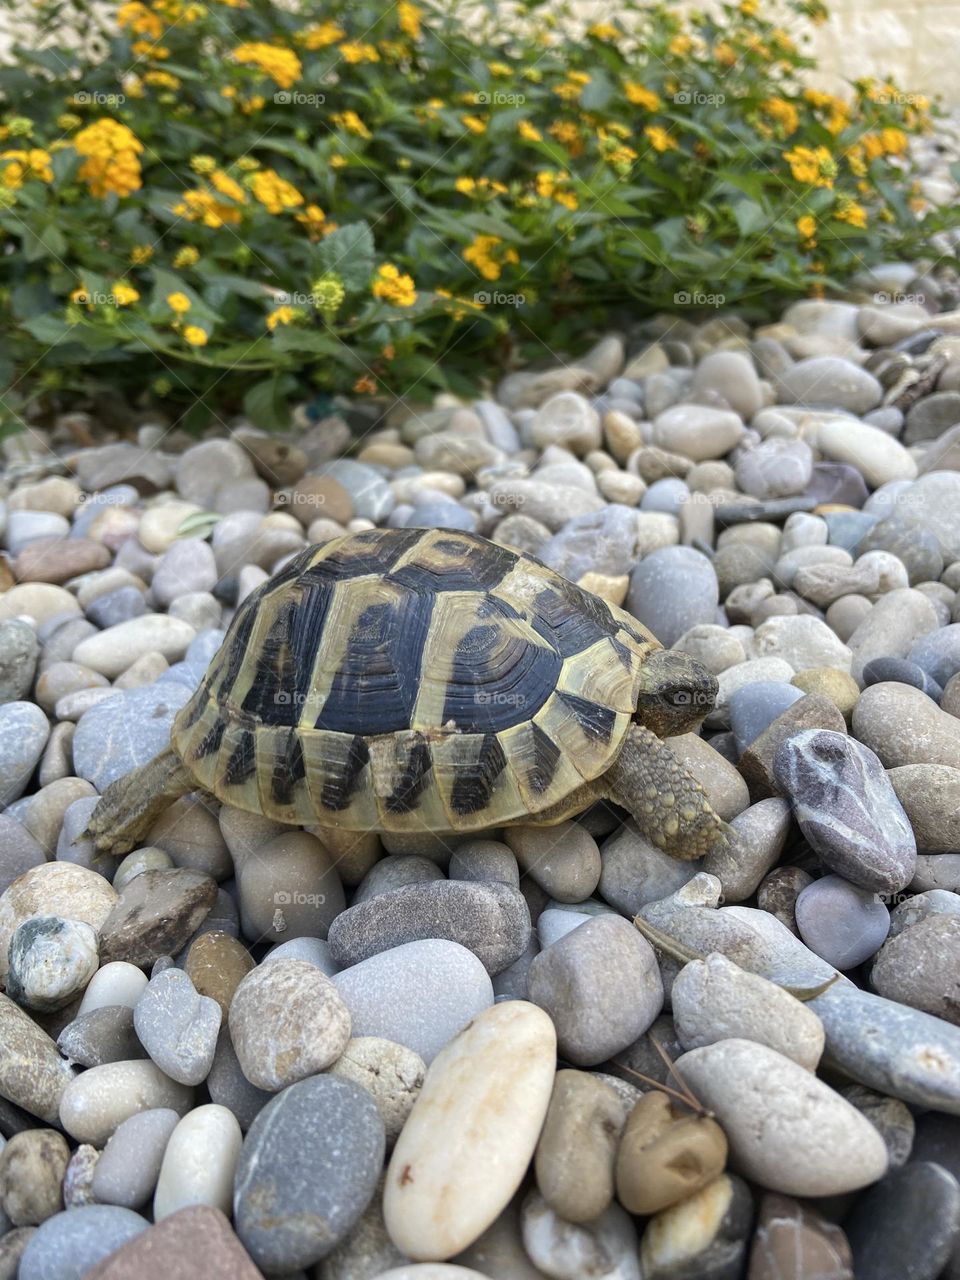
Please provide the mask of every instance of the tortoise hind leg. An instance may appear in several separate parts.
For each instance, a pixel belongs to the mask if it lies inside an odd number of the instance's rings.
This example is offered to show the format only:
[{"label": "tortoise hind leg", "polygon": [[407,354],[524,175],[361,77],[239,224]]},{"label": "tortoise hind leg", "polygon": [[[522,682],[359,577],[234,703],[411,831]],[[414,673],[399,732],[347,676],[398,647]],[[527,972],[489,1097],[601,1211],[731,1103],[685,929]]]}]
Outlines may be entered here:
[{"label": "tortoise hind leg", "polygon": [[118,855],[124,854],[141,844],[149,829],[164,810],[177,799],[195,788],[196,783],[172,749],[168,749],[148,763],[110,784],[103,793],[92,814],[83,838],[92,839],[97,852]]},{"label": "tortoise hind leg", "polygon": [[723,847],[730,838],[731,830],[712,808],[699,782],[656,735],[647,728],[633,724],[619,756],[601,780],[607,797],[631,813],[641,832],[649,841],[671,856],[681,860],[694,860]]}]

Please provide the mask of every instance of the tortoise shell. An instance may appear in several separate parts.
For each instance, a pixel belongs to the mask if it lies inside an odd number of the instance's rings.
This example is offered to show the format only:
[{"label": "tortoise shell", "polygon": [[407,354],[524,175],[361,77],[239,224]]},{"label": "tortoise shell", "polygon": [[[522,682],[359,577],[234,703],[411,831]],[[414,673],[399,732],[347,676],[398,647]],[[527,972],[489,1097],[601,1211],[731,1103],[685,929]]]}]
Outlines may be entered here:
[{"label": "tortoise shell", "polygon": [[462,531],[372,529],[306,549],[242,603],[197,692],[176,717],[172,745],[200,786],[228,804],[284,822],[370,831],[467,831],[517,822],[560,803],[615,760],[636,707],[641,666],[659,643],[627,613],[580,589],[536,560]]}]

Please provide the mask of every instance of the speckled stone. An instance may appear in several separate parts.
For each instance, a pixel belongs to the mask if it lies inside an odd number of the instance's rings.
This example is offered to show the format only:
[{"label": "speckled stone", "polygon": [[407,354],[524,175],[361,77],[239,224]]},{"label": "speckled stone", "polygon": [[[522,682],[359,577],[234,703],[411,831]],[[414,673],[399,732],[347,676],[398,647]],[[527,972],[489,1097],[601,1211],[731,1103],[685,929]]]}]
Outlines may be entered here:
[{"label": "speckled stone", "polygon": [[73,1067],[61,1057],[54,1042],[30,1017],[5,995],[0,995],[0,1096],[49,1124],[58,1124],[61,1099],[74,1076]]},{"label": "speckled stone", "polygon": [[222,1016],[219,1004],[208,997],[198,994],[188,974],[178,968],[169,968],[152,976],[134,1010],[134,1025],[138,1038],[154,1062],[172,1079],[184,1085],[198,1085],[206,1078],[213,1060]]},{"label": "speckled stone", "polygon": [[199,994],[216,1000],[225,1018],[239,983],[256,966],[253,958],[240,941],[221,931],[211,931],[199,935],[190,946],[185,962],[185,970]]},{"label": "speckled stone", "polygon": [[151,1061],[137,1060],[107,1064],[91,1068],[77,1076],[68,1086],[61,1099],[59,1121],[67,1133],[78,1141],[103,1146],[121,1122],[138,1112],[158,1108],[170,1108],[183,1115],[192,1105],[194,1091],[171,1080]]},{"label": "speckled stone", "polygon": [[783,742],[774,759],[774,778],[791,800],[796,819],[809,843],[828,867],[863,888],[886,893],[897,892],[911,882],[915,868],[916,844],[910,824],[879,759],[871,750],[848,735],[822,730],[806,730]]},{"label": "speckled stone", "polygon": [[178,953],[208,915],[217,899],[217,884],[209,877],[188,869],[177,868],[169,871],[145,871],[125,885],[113,909],[101,926],[101,962],[124,961],[143,966],[150,965],[160,956]]},{"label": "speckled stone", "polygon": [[37,916],[21,923],[12,935],[8,955],[9,969],[6,979],[7,993],[20,1004],[44,1012],[53,1011],[64,1007],[83,991],[98,967],[98,935],[91,926],[82,921],[53,916]]},{"label": "speckled stone", "polygon": [[880,995],[932,1014],[953,1023],[960,1023],[960,917],[932,914],[905,929],[897,937],[887,940],[878,951],[871,972],[871,984]]},{"label": "speckled stone", "polygon": [[31,1239],[21,1259],[18,1280],[83,1280],[95,1265],[148,1228],[145,1219],[129,1210],[113,1206],[91,1205],[65,1211],[47,1219]]},{"label": "speckled stone", "polygon": [[33,1129],[12,1136],[0,1152],[0,1207],[14,1226],[38,1225],[63,1209],[62,1185],[70,1157],[70,1149],[62,1134],[53,1129]]},{"label": "speckled stone", "polygon": [[42,710],[31,702],[11,701],[0,706],[0,805],[6,806],[21,796],[41,756],[50,732],[50,725]]},{"label": "speckled stone", "polygon": [[382,1165],[385,1146],[384,1125],[368,1092],[353,1083],[324,1074],[291,1085],[266,1106],[252,1125],[241,1152],[234,1191],[234,1219],[238,1236],[257,1265],[273,1274],[309,1266],[330,1252],[359,1218],[373,1194]]},{"label": "speckled stone", "polygon": [[346,1048],[329,1069],[329,1074],[352,1081],[367,1090],[373,1099],[384,1122],[387,1141],[391,1144],[400,1133],[421,1089],[426,1072],[424,1061],[408,1047],[376,1037],[358,1037],[348,1041]]}]

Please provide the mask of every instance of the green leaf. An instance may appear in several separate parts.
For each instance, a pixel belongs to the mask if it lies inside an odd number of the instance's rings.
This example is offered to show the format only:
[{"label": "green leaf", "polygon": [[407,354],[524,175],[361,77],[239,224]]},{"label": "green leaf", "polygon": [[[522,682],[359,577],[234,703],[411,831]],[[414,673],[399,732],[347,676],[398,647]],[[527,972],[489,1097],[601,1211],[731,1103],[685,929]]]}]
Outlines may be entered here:
[{"label": "green leaf", "polygon": [[317,246],[314,257],[318,274],[332,273],[338,275],[348,290],[359,290],[366,285],[374,269],[375,246],[372,231],[365,221],[342,226],[328,236]]},{"label": "green leaf", "polygon": [[750,236],[761,228],[766,228],[770,220],[768,215],[760,204],[748,199],[735,201],[732,206],[739,230],[743,237]]},{"label": "green leaf", "polygon": [[587,111],[602,110],[607,106],[614,94],[614,87],[604,71],[596,69],[591,72],[591,79],[584,87],[580,97],[581,106]]},{"label": "green leaf", "polygon": [[290,415],[288,396],[296,389],[297,380],[289,375],[278,375],[257,383],[248,389],[243,399],[244,412],[255,425],[271,430],[282,429],[289,425]]},{"label": "green leaf", "polygon": [[331,356],[340,354],[343,349],[343,343],[333,336],[316,329],[304,329],[294,325],[278,326],[274,333],[273,340],[274,349],[281,352],[297,352]]}]

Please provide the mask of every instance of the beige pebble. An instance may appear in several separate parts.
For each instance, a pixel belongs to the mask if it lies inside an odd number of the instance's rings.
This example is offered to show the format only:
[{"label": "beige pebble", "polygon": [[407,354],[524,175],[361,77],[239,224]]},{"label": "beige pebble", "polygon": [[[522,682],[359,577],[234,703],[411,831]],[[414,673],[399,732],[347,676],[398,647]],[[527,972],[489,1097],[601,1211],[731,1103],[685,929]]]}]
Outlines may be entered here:
[{"label": "beige pebble", "polygon": [[23,921],[39,915],[54,915],[82,921],[99,931],[117,899],[116,891],[104,877],[79,865],[62,862],[50,862],[29,869],[9,886],[0,897],[0,979],[5,978],[8,971],[8,949],[14,932]]},{"label": "beige pebble", "polygon": [[192,1107],[193,1090],[172,1080],[150,1060],[129,1060],[92,1067],[80,1074],[64,1090],[60,1105],[59,1120],[66,1132],[78,1142],[87,1142],[102,1148],[121,1122],[142,1111],[159,1108],[171,1108],[182,1116]]},{"label": "beige pebble", "polygon": [[615,1188],[614,1172],[618,1143],[627,1113],[625,1105],[615,1090],[591,1073],[573,1070],[562,1070],[557,1073],[546,1118],[536,1151],[535,1164],[537,1184],[547,1204],[563,1219],[570,1222],[588,1222],[603,1213],[612,1201]]},{"label": "beige pebble", "polygon": [[379,1037],[364,1036],[351,1039],[341,1055],[329,1069],[329,1073],[354,1082],[367,1090],[373,1098],[384,1122],[388,1142],[392,1142],[400,1133],[420,1092],[426,1073],[426,1066],[422,1058],[408,1047]]},{"label": "beige pebble", "polygon": [[727,1157],[727,1140],[716,1121],[704,1115],[692,1114],[673,1103],[668,1095],[659,1091],[652,1091],[640,1099],[629,1115],[618,1150],[616,1165],[616,1187],[619,1201],[629,1212],[640,1215],[654,1214],[699,1191],[723,1172]]}]

